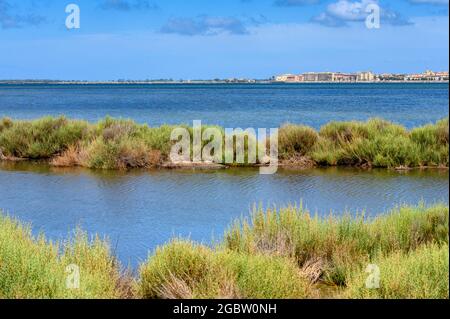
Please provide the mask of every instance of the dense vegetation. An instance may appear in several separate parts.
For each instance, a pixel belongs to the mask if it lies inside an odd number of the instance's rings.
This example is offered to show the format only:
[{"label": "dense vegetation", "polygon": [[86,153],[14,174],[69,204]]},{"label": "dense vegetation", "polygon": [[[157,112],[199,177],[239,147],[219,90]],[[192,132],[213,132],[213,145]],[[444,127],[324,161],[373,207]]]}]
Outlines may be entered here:
[{"label": "dense vegetation", "polygon": [[[94,125],[84,121],[70,120],[63,117],[57,118],[48,117],[32,121],[16,121],[6,118],[0,119],[0,159],[44,159],[57,166],[80,166],[92,168],[123,169],[138,167],[144,168],[162,165],[169,161],[169,155],[172,145],[170,136],[174,126],[151,127],[137,124],[130,120],[107,118]],[[279,151],[281,162],[287,165],[320,165],[324,166],[347,165],[353,166],[399,168],[412,167],[449,167],[449,118],[431,124],[409,130],[401,126],[381,119],[371,119],[366,122],[332,122],[324,126],[318,132],[309,127],[287,124],[279,129]]]},{"label": "dense vegetation", "polygon": [[[257,208],[249,218],[237,221],[227,232],[222,243],[209,247],[178,238],[159,248],[140,266],[137,279],[123,273],[120,267],[110,253],[107,242],[96,238],[90,240],[78,230],[74,238],[64,243],[51,243],[42,236],[32,236],[30,228],[0,214],[0,298],[259,298],[449,298],[449,258],[448,237],[449,210],[447,206],[439,205],[433,207],[404,207],[370,220],[361,215],[321,218],[312,215],[300,206],[266,211]],[[80,267],[80,289],[66,289],[66,266],[73,263]],[[367,289],[367,264],[376,264],[380,271],[380,285],[378,289]]]}]

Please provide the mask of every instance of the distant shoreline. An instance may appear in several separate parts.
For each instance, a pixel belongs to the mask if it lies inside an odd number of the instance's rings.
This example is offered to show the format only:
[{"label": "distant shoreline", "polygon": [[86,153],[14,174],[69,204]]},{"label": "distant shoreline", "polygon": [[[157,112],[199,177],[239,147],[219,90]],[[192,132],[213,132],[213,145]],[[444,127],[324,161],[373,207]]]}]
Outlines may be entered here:
[{"label": "distant shoreline", "polygon": [[386,84],[390,83],[407,84],[448,84],[450,81],[364,81],[342,82],[324,81],[294,82],[262,81],[247,82],[207,81],[138,81],[134,82],[100,81],[24,81],[16,80],[18,81],[0,80],[0,85],[75,85],[171,85],[228,85],[245,85],[266,84],[291,85],[314,84]]}]

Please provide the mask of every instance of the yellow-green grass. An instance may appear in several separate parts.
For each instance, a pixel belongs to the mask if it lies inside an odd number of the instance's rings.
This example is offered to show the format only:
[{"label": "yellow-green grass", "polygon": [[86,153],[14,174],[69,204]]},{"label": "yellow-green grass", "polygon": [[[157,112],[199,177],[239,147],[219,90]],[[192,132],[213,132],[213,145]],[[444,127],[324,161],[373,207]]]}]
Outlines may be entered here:
[{"label": "yellow-green grass", "polygon": [[346,286],[348,270],[359,268],[378,255],[380,251],[386,254],[399,251],[406,253],[428,243],[448,243],[448,234],[449,212],[448,207],[440,205],[429,208],[422,206],[414,207],[401,207],[389,213],[370,220],[361,215],[353,216],[347,214],[342,217],[338,217],[331,215],[326,219],[312,215],[301,206],[293,206],[281,209],[270,209],[265,212],[260,209],[254,211],[250,218],[239,221],[227,232],[225,239],[225,246],[230,250],[250,255],[259,254],[288,257],[293,259],[301,267],[313,264],[319,273],[322,280],[333,285]]},{"label": "yellow-green grass", "polygon": [[332,122],[322,127],[319,133],[319,139],[311,153],[311,157],[318,163],[322,165],[364,165],[376,167],[395,167],[444,166],[448,167],[449,159],[449,120],[446,118],[434,124],[416,128],[409,131],[403,127],[380,119],[371,119],[366,122]]},{"label": "yellow-green grass", "polygon": [[[175,126],[150,127],[144,124],[138,124],[130,120],[106,118],[95,124],[77,120],[71,120],[64,118],[45,117],[37,120],[29,121],[17,121],[6,118],[0,119],[0,157],[28,159],[41,159],[50,160],[54,165],[65,166],[81,166],[93,168],[117,169],[154,167],[169,161],[169,154],[173,143],[170,139],[171,133]],[[435,123],[409,130],[399,125],[380,119],[371,119],[366,122],[331,122],[321,128],[318,132],[309,127],[291,124],[283,125],[279,131],[279,154],[281,160],[327,166],[341,165],[394,168],[399,167],[449,167],[449,120],[446,118]],[[248,162],[248,152],[245,156],[245,165],[254,165]],[[192,129],[185,125],[180,125],[189,129],[192,137]],[[223,133],[223,128],[215,127]],[[204,130],[212,126],[203,126]]]},{"label": "yellow-green grass", "polygon": [[[73,239],[64,243],[54,243],[47,241],[43,235],[33,237],[29,226],[25,226],[13,219],[3,216],[0,211],[0,298],[30,299],[53,298],[59,299],[64,298],[120,298],[125,293],[121,289],[121,277],[118,266],[114,258],[110,255],[108,245],[97,237],[90,242],[85,233],[78,230]],[[66,282],[72,270],[71,265],[79,266],[80,282],[79,289],[68,289],[76,287],[76,281],[72,281],[72,286]],[[71,274],[76,276],[76,271]]]},{"label": "yellow-green grass", "polygon": [[[257,208],[250,218],[237,221],[226,233],[223,242],[208,247],[188,240],[176,239],[158,248],[139,266],[138,277],[123,276],[119,265],[110,253],[107,242],[96,238],[88,240],[86,235],[78,230],[72,239],[63,243],[52,243],[43,236],[32,236],[30,228],[9,217],[0,215],[0,298],[261,298],[265,299],[302,298],[448,298],[448,265],[449,207],[442,204],[430,207],[420,205],[416,207],[401,207],[378,217],[369,219],[361,215],[330,216],[325,218],[314,216],[300,206],[263,211]],[[66,285],[66,267],[72,263],[80,267],[80,289],[68,289]],[[365,272],[370,263],[380,268],[380,288],[372,289],[365,287],[369,274]]]},{"label": "yellow-green grass", "polygon": [[349,275],[348,287],[342,297],[348,298],[393,299],[422,299],[426,298],[431,299],[449,299],[449,250],[448,243],[440,245],[435,244],[425,245],[410,253],[406,253],[398,251],[386,256],[382,255],[376,258],[373,262],[379,270],[379,276],[378,289],[369,289],[371,282],[369,282],[369,287],[365,286],[369,274],[362,269]]},{"label": "yellow-green grass", "polygon": [[301,274],[299,270],[293,262],[287,258],[259,255],[241,254],[226,250],[216,250],[187,241],[176,240],[157,249],[154,255],[150,256],[148,262],[143,264],[140,269],[139,293],[144,298],[249,298],[254,299],[307,298],[311,296],[312,292],[307,278]]}]

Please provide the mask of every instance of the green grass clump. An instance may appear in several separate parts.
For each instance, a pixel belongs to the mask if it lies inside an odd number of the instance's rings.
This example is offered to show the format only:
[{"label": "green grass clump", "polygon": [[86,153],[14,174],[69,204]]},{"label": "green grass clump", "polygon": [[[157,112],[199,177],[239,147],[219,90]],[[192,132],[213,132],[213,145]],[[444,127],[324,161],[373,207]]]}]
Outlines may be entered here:
[{"label": "green grass clump", "polygon": [[289,124],[280,128],[279,133],[279,153],[282,158],[288,158],[292,156],[299,155],[303,156],[310,153],[312,149],[315,145],[318,139],[318,135],[316,131],[309,127]]},{"label": "green grass clump", "polygon": [[449,299],[449,250],[448,243],[442,245],[434,244],[426,245],[414,251],[407,253],[398,251],[389,255],[377,257],[373,262],[380,269],[379,278],[379,289],[371,289],[366,286],[366,282],[369,274],[363,269],[349,275],[348,287],[343,296],[347,298],[392,299]]},{"label": "green grass clump", "polygon": [[60,153],[66,149],[71,145],[86,137],[87,133],[88,123],[81,121],[69,121],[63,117],[57,118],[48,117],[33,121],[21,121],[9,122],[8,119],[2,119],[2,125],[3,129],[0,130],[0,148],[5,156],[33,159],[47,159]]},{"label": "green grass clump", "polygon": [[419,150],[422,155],[420,159],[420,164],[426,166],[448,165],[449,159],[449,118],[437,122],[435,125],[427,125],[422,127],[416,128],[411,131],[411,140],[418,146]]},{"label": "green grass clump", "polygon": [[13,125],[13,123],[12,119],[6,117],[1,119],[0,120],[0,134],[3,130],[8,129]]},{"label": "green grass clump", "polygon": [[191,242],[176,240],[158,249],[148,262],[143,264],[140,269],[140,284],[139,289],[142,297],[148,299],[178,297],[183,298],[202,297],[204,292],[214,294],[213,289],[210,285],[210,280],[214,275],[215,270],[212,259],[212,252],[204,246],[195,244]]},{"label": "green grass clump", "polygon": [[258,254],[252,255],[227,251],[218,255],[223,266],[231,275],[235,282],[231,287],[235,287],[235,297],[246,299],[303,299],[313,297],[314,293],[306,276],[302,275],[297,266],[291,259],[275,256],[270,256]]},{"label": "green grass clump", "polygon": [[354,216],[346,215],[342,217],[329,216],[326,220],[312,215],[306,210],[301,207],[292,206],[278,211],[270,209],[266,212],[255,210],[250,219],[236,222],[234,226],[227,232],[225,240],[226,247],[231,250],[247,254],[262,254],[287,257],[295,259],[300,268],[316,260],[320,266],[322,279],[336,285],[345,285],[347,280],[346,275],[349,269],[356,268],[377,255],[380,250],[386,253],[397,251],[407,252],[427,243],[436,242],[448,242],[448,232],[449,212],[448,207],[438,205],[427,209],[420,207],[415,208],[403,207],[393,211],[387,215],[368,220],[363,216]]},{"label": "green grass clump", "polygon": [[304,298],[308,296],[309,288],[307,280],[300,276],[295,264],[287,259],[260,255],[255,256],[240,254],[224,250],[215,250],[186,241],[175,240],[168,244],[157,249],[154,255],[149,257],[148,261],[141,266],[138,290],[140,295],[144,298],[181,298],[185,299],[196,298],[271,298]]},{"label": "green grass clump", "polygon": [[[54,243],[47,241],[43,235],[35,237],[31,234],[30,227],[22,225],[16,221],[0,214],[0,298],[38,299],[45,298],[120,298],[122,294],[119,288],[120,279],[119,268],[114,258],[110,254],[106,243],[97,238],[92,241],[88,241],[86,234],[79,231],[73,239],[65,243]],[[77,265],[80,270],[80,289],[68,289],[66,285],[67,274],[66,267],[73,264]]]},{"label": "green grass clump", "polygon": [[[433,164],[424,161],[424,156],[418,144],[411,138],[411,134],[404,127],[379,119],[371,119],[365,123],[361,122],[333,122],[323,127],[320,131],[320,138],[316,148],[312,153],[312,158],[319,163],[323,165],[364,165],[378,167],[397,167],[401,166],[410,167],[424,166],[426,164]],[[439,161],[437,165],[446,163]]]}]

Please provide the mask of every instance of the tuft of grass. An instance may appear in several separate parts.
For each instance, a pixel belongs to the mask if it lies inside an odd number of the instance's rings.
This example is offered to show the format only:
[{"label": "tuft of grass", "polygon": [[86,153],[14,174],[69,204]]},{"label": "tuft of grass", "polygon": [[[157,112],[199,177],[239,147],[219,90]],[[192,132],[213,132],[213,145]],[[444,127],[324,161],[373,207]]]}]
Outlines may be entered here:
[{"label": "tuft of grass", "polygon": [[440,121],[433,125],[428,125],[415,129],[410,132],[403,127],[380,119],[371,119],[366,122],[332,122],[321,129],[318,143],[311,155],[316,162],[322,165],[354,165],[380,167],[408,167],[431,166],[448,166],[448,119]]},{"label": "tuft of grass", "polygon": [[379,268],[379,287],[375,289],[365,285],[369,275],[364,268],[350,274],[349,278],[348,286],[344,294],[345,298],[372,299],[449,299],[449,251],[448,242],[442,245],[434,244],[425,245],[409,253],[398,251],[388,255],[382,254],[372,262]]},{"label": "tuft of grass", "polygon": [[449,118],[437,122],[435,125],[427,125],[422,127],[416,128],[411,131],[411,139],[417,146],[422,155],[420,158],[420,164],[423,166],[433,166],[444,165],[448,166],[449,158]]},{"label": "tuft of grass", "polygon": [[305,298],[310,294],[308,280],[302,276],[294,263],[287,259],[260,255],[255,256],[242,254],[224,250],[215,250],[188,241],[177,240],[157,249],[154,255],[149,257],[148,261],[141,266],[138,290],[141,297],[150,299],[159,298],[181,299],[202,298],[254,298],[258,299],[293,298]]},{"label": "tuft of grass", "polygon": [[[118,264],[110,254],[108,245],[97,237],[90,242],[84,232],[77,231],[73,239],[63,243],[48,242],[43,235],[33,236],[30,227],[22,225],[17,221],[0,214],[0,298],[34,299],[49,298],[57,299],[68,298],[119,298],[123,296],[120,286],[121,277]],[[70,289],[66,284],[69,275],[67,266],[76,265],[80,271],[80,289]]]},{"label": "tuft of grass", "polygon": [[13,123],[12,119],[8,118],[9,117],[5,117],[1,119],[0,120],[0,133],[4,130],[12,127]]},{"label": "tuft of grass", "polygon": [[382,167],[397,167],[401,166],[412,167],[420,166],[423,155],[420,151],[419,146],[411,139],[410,134],[404,127],[394,124],[384,120],[383,119],[371,119],[366,122],[332,122],[324,126],[320,131],[320,138],[316,148],[312,153],[312,158],[322,165],[352,165]]},{"label": "tuft of grass", "polygon": [[282,158],[288,158],[297,155],[305,156],[305,155],[309,154],[315,145],[318,139],[318,133],[310,127],[287,124],[280,128],[279,133],[279,153]]},{"label": "tuft of grass", "polygon": [[201,287],[206,287],[213,295],[212,287],[209,287],[209,280],[214,269],[212,262],[212,252],[204,246],[185,241],[175,240],[163,247],[157,248],[155,253],[148,262],[142,265],[140,269],[140,292],[143,298],[150,299],[169,297],[168,291],[169,287],[174,285],[183,286],[184,293],[177,297],[190,298],[194,296],[201,297],[204,291]]},{"label": "tuft of grass", "polygon": [[252,255],[227,251],[219,254],[220,264],[231,274],[235,281],[233,287],[236,287],[237,293],[239,298],[248,299],[302,299],[314,297],[314,292],[307,277],[300,271],[294,261],[288,258],[276,256],[267,256],[258,254]]},{"label": "tuft of grass", "polygon": [[427,209],[422,206],[416,208],[402,207],[391,212],[387,215],[368,220],[362,215],[353,217],[348,214],[342,217],[330,216],[324,219],[312,215],[301,206],[293,206],[278,210],[270,209],[265,212],[260,209],[254,211],[250,219],[239,221],[228,231],[225,237],[225,246],[230,250],[246,254],[261,254],[273,256],[282,256],[294,259],[300,267],[307,265],[313,261],[319,260],[321,265],[321,278],[330,284],[344,286],[347,281],[346,275],[349,270],[357,268],[378,254],[380,250],[386,253],[397,251],[408,252],[428,243],[439,243],[448,242],[448,234],[449,212],[448,207],[439,205]]}]

